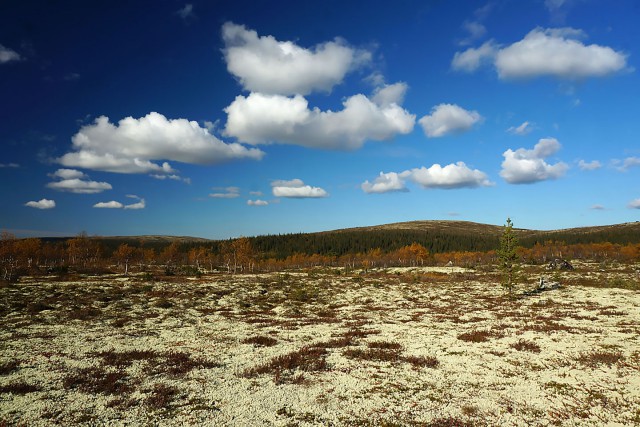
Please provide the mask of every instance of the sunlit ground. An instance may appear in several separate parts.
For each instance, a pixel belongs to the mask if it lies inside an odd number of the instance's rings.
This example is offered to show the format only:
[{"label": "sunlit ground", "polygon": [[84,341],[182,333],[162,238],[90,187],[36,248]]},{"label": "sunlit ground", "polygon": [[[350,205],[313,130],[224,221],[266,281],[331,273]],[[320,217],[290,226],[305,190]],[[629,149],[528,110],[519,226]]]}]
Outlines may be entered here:
[{"label": "sunlit ground", "polygon": [[[539,267],[526,268],[522,285],[511,299],[500,286],[498,273],[449,268],[395,269],[345,272],[342,268],[250,275],[209,274],[199,278],[132,276],[26,278],[1,288],[0,425],[102,424],[155,425],[355,425],[359,426],[592,425],[632,425],[640,423],[640,295],[637,272],[626,266],[601,271],[599,266],[582,264],[574,272],[550,273]],[[563,288],[522,296],[522,290],[533,288],[541,274],[561,283]]]}]

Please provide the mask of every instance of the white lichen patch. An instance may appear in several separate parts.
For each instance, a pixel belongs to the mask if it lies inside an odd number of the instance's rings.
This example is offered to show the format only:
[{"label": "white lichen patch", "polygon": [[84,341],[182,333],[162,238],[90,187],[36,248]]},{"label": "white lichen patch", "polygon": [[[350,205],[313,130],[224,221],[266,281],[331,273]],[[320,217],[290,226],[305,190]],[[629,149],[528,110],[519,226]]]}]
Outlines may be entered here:
[{"label": "white lichen patch", "polygon": [[[633,290],[572,284],[580,271],[557,274],[564,288],[509,299],[497,283],[495,275],[454,267],[415,267],[351,272],[331,270],[231,276],[219,274],[194,280],[144,282],[144,277],[88,277],[69,282],[31,277],[16,285],[0,288],[2,329],[0,333],[0,425],[230,425],[404,425],[634,425],[640,422],[640,294]],[[634,271],[616,270],[612,278],[592,268],[583,280],[634,280]],[[530,267],[532,287],[541,272]]]}]

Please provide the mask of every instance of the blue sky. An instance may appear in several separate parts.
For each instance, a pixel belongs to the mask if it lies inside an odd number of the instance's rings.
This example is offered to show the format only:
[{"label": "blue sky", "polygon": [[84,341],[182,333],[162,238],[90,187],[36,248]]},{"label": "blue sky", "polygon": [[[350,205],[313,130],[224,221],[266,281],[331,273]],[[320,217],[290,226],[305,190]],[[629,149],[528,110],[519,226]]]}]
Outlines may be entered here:
[{"label": "blue sky", "polygon": [[394,2],[158,1],[98,3],[65,1],[4,2],[0,10],[0,180],[0,227],[21,236],[74,235],[81,231],[99,235],[167,234],[222,238],[249,235],[315,231],[413,220],[450,219],[502,224],[509,215],[517,227],[547,229],[637,221],[640,216],[640,100],[640,82],[638,74],[640,5],[633,0],[405,1]]}]

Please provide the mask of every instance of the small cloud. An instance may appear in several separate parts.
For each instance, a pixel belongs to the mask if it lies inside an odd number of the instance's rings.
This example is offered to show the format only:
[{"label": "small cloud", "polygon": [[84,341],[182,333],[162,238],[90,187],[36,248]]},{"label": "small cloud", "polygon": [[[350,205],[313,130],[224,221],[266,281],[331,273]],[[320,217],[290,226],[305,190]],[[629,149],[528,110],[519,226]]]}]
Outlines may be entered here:
[{"label": "small cloud", "polygon": [[434,163],[430,168],[422,167],[404,171],[399,173],[393,172],[385,173],[381,172],[379,176],[371,183],[367,181],[361,185],[362,190],[367,193],[374,193],[403,192],[408,191],[405,183],[407,179],[426,189],[452,189],[485,187],[494,185],[485,173],[477,169],[473,170],[468,167],[463,161],[443,166]]},{"label": "small cloud", "polygon": [[99,202],[92,206],[95,208],[99,208],[116,209],[120,209],[124,207],[125,206],[121,203],[116,201],[111,201],[107,202]]},{"label": "small cloud", "polygon": [[579,168],[582,170],[589,171],[593,170],[600,169],[602,166],[600,162],[596,160],[590,161],[592,162],[587,162],[581,159],[578,163]]},{"label": "small cloud", "polygon": [[0,64],[2,64],[15,61],[19,61],[22,59],[20,55],[15,51],[0,44]]},{"label": "small cloud", "polygon": [[603,205],[597,204],[590,206],[591,211],[592,210],[604,210],[606,209]]},{"label": "small cloud", "polygon": [[463,133],[471,129],[472,126],[482,120],[482,116],[476,111],[468,111],[455,104],[440,104],[432,108],[430,115],[426,115],[419,120],[420,125],[422,125],[424,131],[427,136],[432,138],[439,137],[449,134]]},{"label": "small cloud", "polygon": [[407,84],[403,82],[399,82],[394,84],[387,84],[379,86],[374,92],[372,99],[374,103],[383,108],[388,107],[393,104],[400,105],[403,103],[405,94],[408,88]]},{"label": "small cloud", "polygon": [[594,44],[590,45],[584,45],[581,40],[586,36],[583,31],[570,28],[554,28],[550,29],[536,28],[527,34],[524,39],[497,51],[495,64],[500,79],[524,79],[545,76],[550,76],[572,80],[590,77],[601,77],[624,70],[627,66],[627,55],[616,51],[609,47]]},{"label": "small cloud", "polygon": [[133,210],[144,209],[146,206],[145,200],[139,196],[131,194],[124,196],[130,199],[138,200],[138,202],[126,205],[118,201],[100,202],[93,205],[94,208],[111,209],[126,209]]},{"label": "small cloud", "polygon": [[531,125],[530,122],[526,121],[520,125],[516,127],[511,127],[507,129],[507,132],[513,135],[518,135],[523,136],[528,134],[533,130]]},{"label": "small cloud", "polygon": [[208,130],[210,134],[216,134],[219,127],[220,121],[219,119],[214,122],[210,121],[204,121],[204,125],[207,130]]},{"label": "small cloud", "polygon": [[314,187],[307,185],[305,185],[303,181],[299,179],[294,179],[292,180],[276,180],[271,183],[272,187],[272,192],[275,197],[292,198],[321,198],[328,197],[329,194],[323,189],[319,187]]},{"label": "small cloud", "polygon": [[80,78],[80,74],[78,73],[68,73],[70,74],[66,74],[63,78],[63,80],[68,81],[72,81],[77,80]]},{"label": "small cloud", "polygon": [[19,164],[15,163],[10,163],[4,164],[6,163],[0,163],[0,168],[19,168],[20,166]]},{"label": "small cloud", "polygon": [[[622,172],[624,172],[631,168],[635,167],[640,166],[640,157],[627,157],[621,162],[618,160],[614,160],[613,163],[615,165],[620,165],[616,167],[616,169]],[[621,165],[619,164],[622,163]]]},{"label": "small cloud", "polygon": [[567,0],[545,0],[544,3],[546,8],[551,12],[553,12],[561,8],[565,5],[569,3],[569,1]]},{"label": "small cloud", "polygon": [[476,169],[472,170],[463,162],[458,162],[443,167],[439,164],[434,164],[428,168],[424,167],[416,168],[402,172],[399,176],[409,179],[424,188],[452,189],[485,187],[494,185],[485,173]]},{"label": "small cloud", "polygon": [[635,199],[630,202],[629,201],[628,207],[631,209],[640,209],[640,199]]},{"label": "small cloud", "polygon": [[409,191],[406,187],[405,182],[399,175],[398,173],[392,172],[386,173],[380,172],[379,176],[371,183],[367,180],[360,186],[365,193],[372,194],[378,194],[392,192],[405,192]]},{"label": "small cloud", "polygon": [[258,199],[256,200],[249,200],[247,201],[247,205],[252,206],[266,206],[269,204],[268,202],[263,200]]},{"label": "small cloud", "polygon": [[365,80],[364,81],[369,84],[375,87],[379,87],[384,85],[385,83],[385,79],[382,73],[378,72],[379,71],[375,71],[363,79]]},{"label": "small cloud", "polygon": [[249,194],[253,196],[261,196],[264,194],[260,191],[250,191]]},{"label": "small cloud", "polygon": [[191,4],[185,4],[185,6],[176,12],[180,17],[181,18],[186,21],[191,18],[195,17],[193,10],[193,5]]},{"label": "small cloud", "polygon": [[56,204],[54,200],[44,199],[44,198],[38,201],[30,201],[26,203],[25,202],[25,206],[43,210],[46,209],[50,209],[55,208]]},{"label": "small cloud", "polygon": [[143,209],[146,207],[146,204],[144,199],[139,199],[140,201],[136,203],[127,205],[124,206],[124,209],[136,210]]},{"label": "small cloud", "polygon": [[152,174],[148,175],[155,179],[162,180],[168,180],[166,179],[184,182],[188,184],[191,184],[191,179],[189,178],[184,178],[174,174],[168,175]]},{"label": "small cloud", "polygon": [[77,179],[71,179],[48,183],[46,186],[57,191],[68,192],[79,194],[95,194],[112,189],[112,185],[106,182],[88,181]]},{"label": "small cloud", "polygon": [[454,70],[468,72],[476,71],[480,66],[489,63],[493,64],[500,79],[505,80],[529,79],[547,76],[573,81],[593,77],[602,77],[629,69],[627,63],[627,54],[608,47],[594,44],[586,45],[581,41],[587,36],[582,30],[570,28],[543,28],[537,27],[528,33],[523,39],[505,47],[501,47],[492,41],[487,42],[478,48],[470,48],[462,52],[456,52],[451,65]]},{"label": "small cloud", "polygon": [[291,95],[306,95],[313,92],[330,92],[335,85],[340,84],[348,73],[368,64],[371,60],[371,52],[352,48],[340,39],[325,42],[311,48],[302,47],[291,41],[280,41],[271,35],[261,36],[255,31],[228,21],[222,27],[222,37],[225,45],[223,52],[228,71],[236,77],[246,91],[268,94]]},{"label": "small cloud", "polygon": [[72,169],[66,169],[59,169],[52,173],[47,175],[50,177],[56,179],[64,179],[62,180],[71,179],[81,179],[87,177],[84,173],[78,170]]},{"label": "small cloud", "polygon": [[223,198],[227,199],[239,197],[240,187],[230,186],[232,187],[215,187],[212,189],[219,192],[209,194],[209,197],[216,198]]},{"label": "small cloud", "polygon": [[462,46],[469,45],[478,40],[482,38],[486,35],[487,31],[486,27],[481,23],[477,21],[465,21],[462,26],[462,27],[469,35],[458,43]]},{"label": "small cloud", "polygon": [[100,182],[89,180],[87,176],[82,172],[74,169],[59,169],[49,176],[55,179],[60,179],[59,181],[49,182],[46,186],[57,191],[68,192],[79,194],[95,194],[112,189],[111,184],[104,182]]},{"label": "small cloud", "polygon": [[475,71],[482,66],[493,61],[498,50],[498,47],[493,40],[489,40],[477,48],[469,48],[462,52],[456,52],[452,61],[451,66],[453,70],[457,71],[470,73]]},{"label": "small cloud", "polygon": [[540,140],[531,150],[520,148],[514,151],[509,149],[503,153],[504,159],[500,174],[508,183],[515,184],[528,184],[551,179],[556,179],[564,175],[569,166],[562,162],[551,165],[547,163],[544,159],[554,154],[562,147],[556,138],[545,138]]}]

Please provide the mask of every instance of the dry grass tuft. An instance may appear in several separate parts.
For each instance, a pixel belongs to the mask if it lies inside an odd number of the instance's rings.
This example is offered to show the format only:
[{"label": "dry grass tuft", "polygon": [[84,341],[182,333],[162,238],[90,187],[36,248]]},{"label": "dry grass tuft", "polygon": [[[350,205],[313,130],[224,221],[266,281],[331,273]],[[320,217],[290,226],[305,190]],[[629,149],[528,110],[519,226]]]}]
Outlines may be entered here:
[{"label": "dry grass tuft", "polygon": [[453,417],[445,417],[443,418],[438,418],[433,420],[426,424],[427,427],[473,427],[474,425],[472,422]]},{"label": "dry grass tuft", "polygon": [[393,350],[389,350],[378,348],[370,348],[364,349],[356,348],[354,349],[349,349],[345,350],[342,354],[346,357],[353,359],[365,360],[379,362],[396,362],[401,360],[401,357],[398,351]]},{"label": "dry grass tuft", "polygon": [[415,367],[421,367],[434,368],[438,366],[439,362],[436,357],[430,356],[405,356],[402,361],[409,363]]},{"label": "dry grass tuft", "polygon": [[77,370],[67,375],[64,379],[63,384],[64,388],[68,390],[73,389],[77,389],[86,393],[115,394],[129,393],[132,389],[130,379],[126,373],[119,371],[112,372],[98,367],[91,367]]},{"label": "dry grass tuft", "polygon": [[276,345],[278,341],[274,338],[266,336],[253,336],[240,341],[244,344],[251,344],[258,347],[268,347]]},{"label": "dry grass tuft", "polygon": [[16,360],[11,360],[11,361],[0,363],[0,375],[7,375],[19,369],[20,362]]},{"label": "dry grass tuft", "polygon": [[542,351],[541,350],[540,346],[536,343],[532,341],[528,341],[521,338],[518,342],[511,344],[511,347],[519,351],[526,351],[535,353],[539,353]]},{"label": "dry grass tuft", "polygon": [[97,356],[102,357],[105,364],[107,365],[119,367],[129,367],[134,361],[147,360],[151,360],[160,356],[158,353],[148,350],[137,350],[118,352],[112,349],[94,354]]},{"label": "dry grass tuft", "polygon": [[178,389],[174,387],[161,383],[156,383],[153,388],[150,395],[146,398],[145,403],[147,406],[153,409],[159,410],[168,408],[175,397],[178,393]]},{"label": "dry grass tuft", "polygon": [[153,373],[165,373],[174,376],[183,376],[194,369],[200,368],[204,368],[206,369],[220,367],[218,363],[208,361],[200,359],[193,359],[188,353],[182,352],[170,352],[165,354],[163,359],[156,366]]},{"label": "dry grass tuft", "polygon": [[617,351],[594,351],[592,352],[584,353],[580,355],[577,359],[577,361],[585,365],[590,367],[595,368],[601,365],[606,365],[610,367],[616,364],[618,364],[624,361],[624,358],[621,352]]},{"label": "dry grass tuft", "polygon": [[4,386],[0,386],[0,394],[10,393],[13,394],[22,395],[30,393],[37,392],[42,390],[42,388],[36,385],[30,384],[23,382],[15,382]]},{"label": "dry grass tuft", "polygon": [[393,350],[402,350],[402,346],[400,343],[388,341],[371,341],[373,342],[368,342],[367,345],[370,349]]},{"label": "dry grass tuft", "polygon": [[329,367],[326,362],[326,358],[327,352],[325,348],[314,346],[305,346],[299,350],[275,357],[270,361],[264,364],[246,370],[240,375],[244,377],[250,378],[269,373],[276,375],[276,377],[280,377],[283,371],[288,371],[292,372],[297,370],[309,372],[328,371]]},{"label": "dry grass tuft", "polygon": [[505,336],[499,332],[495,331],[487,330],[472,330],[472,331],[460,334],[459,334],[457,338],[462,341],[479,343],[480,342],[485,342],[489,340],[489,338],[500,338]]}]

